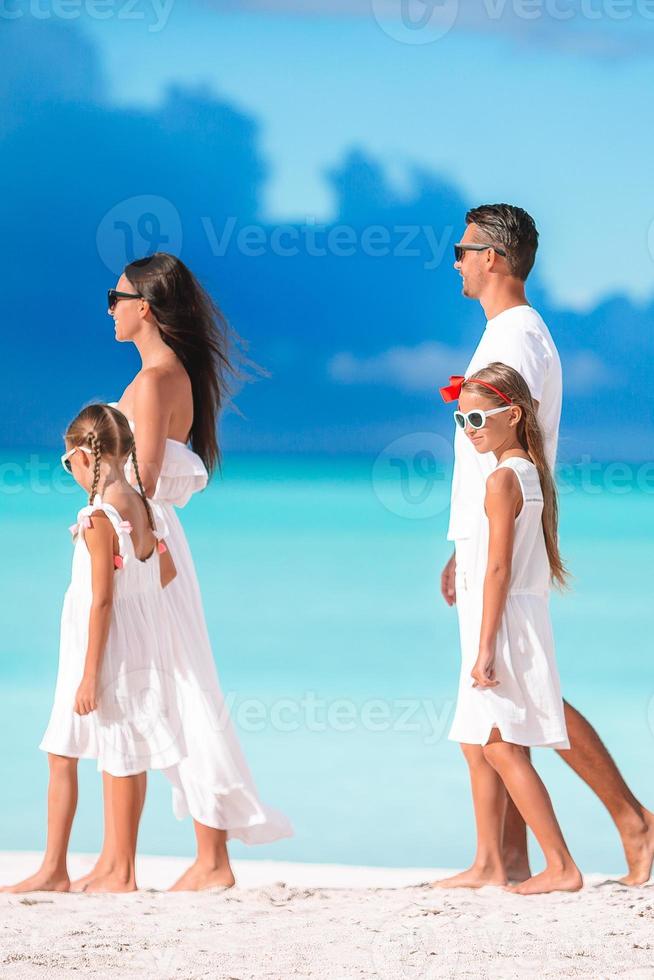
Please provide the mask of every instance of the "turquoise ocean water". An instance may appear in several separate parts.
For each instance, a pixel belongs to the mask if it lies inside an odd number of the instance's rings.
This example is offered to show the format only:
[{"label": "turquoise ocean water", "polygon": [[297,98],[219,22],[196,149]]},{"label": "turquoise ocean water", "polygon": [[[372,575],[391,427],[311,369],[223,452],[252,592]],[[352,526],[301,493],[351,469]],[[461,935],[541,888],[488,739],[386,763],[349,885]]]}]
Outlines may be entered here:
[{"label": "turquoise ocean water", "polygon": [[[474,833],[466,770],[458,747],[445,738],[453,709],[459,662],[456,615],[439,597],[439,573],[447,557],[447,476],[390,459],[234,456],[227,459],[223,474],[181,512],[197,566],[222,684],[263,799],[291,815],[297,835],[291,840],[260,848],[233,847],[234,856],[400,866],[463,866],[473,855]],[[654,613],[651,540],[652,475],[642,467],[562,473],[561,545],[574,577],[572,593],[552,600],[553,615],[564,693],[598,728],[637,795],[654,804],[654,673],[651,642]],[[56,672],[60,605],[68,581],[71,546],[68,527],[85,500],[50,452],[0,454],[1,597],[0,700],[4,750],[0,755],[0,850],[42,848],[47,760],[37,747],[47,721]],[[535,754],[574,854],[585,870],[621,871],[623,864],[618,838],[602,805],[551,751]],[[191,854],[194,847],[191,824],[173,819],[165,777],[152,775],[139,846],[144,853]],[[79,813],[73,836],[73,849],[93,852],[101,840],[100,783],[93,764],[83,762]]]}]

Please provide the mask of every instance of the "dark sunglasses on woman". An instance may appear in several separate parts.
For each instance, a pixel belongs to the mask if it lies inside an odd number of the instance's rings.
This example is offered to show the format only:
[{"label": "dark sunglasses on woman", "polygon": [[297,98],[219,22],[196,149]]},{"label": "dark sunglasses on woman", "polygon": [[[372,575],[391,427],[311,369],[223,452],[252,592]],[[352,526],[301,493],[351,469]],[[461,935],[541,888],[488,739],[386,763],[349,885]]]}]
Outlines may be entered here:
[{"label": "dark sunglasses on woman", "polygon": [[121,299],[128,299],[143,298],[139,293],[130,293],[118,291],[114,289],[108,289],[107,294],[108,309],[112,313],[117,303]]}]

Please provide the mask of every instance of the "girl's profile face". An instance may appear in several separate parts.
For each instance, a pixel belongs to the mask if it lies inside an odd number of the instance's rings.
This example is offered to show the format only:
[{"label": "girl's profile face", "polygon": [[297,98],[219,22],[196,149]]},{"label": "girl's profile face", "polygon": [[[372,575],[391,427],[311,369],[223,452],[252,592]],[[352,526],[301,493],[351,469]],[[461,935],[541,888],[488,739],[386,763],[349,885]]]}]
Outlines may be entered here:
[{"label": "girl's profile face", "polygon": [[[514,440],[516,435],[516,426],[522,413],[518,406],[507,406],[507,410],[486,417],[486,421],[482,428],[476,430],[467,420],[465,430],[466,437],[470,440],[477,452],[482,453],[494,452]],[[497,402],[486,396],[467,392],[463,389],[459,401],[459,411],[466,414],[481,410],[487,412],[492,411],[498,407]]]},{"label": "girl's profile face", "polygon": [[[114,308],[110,313],[114,320],[115,328],[115,339],[120,342],[133,340],[142,324],[141,312],[143,303],[142,299],[119,298]],[[116,284],[115,289],[120,292],[133,293],[138,292],[123,273]]]}]

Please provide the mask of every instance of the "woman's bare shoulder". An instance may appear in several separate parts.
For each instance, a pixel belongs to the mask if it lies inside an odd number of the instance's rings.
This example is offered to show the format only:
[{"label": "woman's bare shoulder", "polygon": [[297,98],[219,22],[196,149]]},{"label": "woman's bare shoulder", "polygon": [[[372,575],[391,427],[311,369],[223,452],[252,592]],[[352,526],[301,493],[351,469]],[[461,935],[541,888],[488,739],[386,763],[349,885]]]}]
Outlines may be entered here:
[{"label": "woman's bare shoulder", "polygon": [[156,365],[142,369],[134,379],[128,389],[130,396],[139,400],[153,398],[158,400],[162,398],[174,400],[179,394],[185,394],[188,386],[190,389],[190,380],[187,373],[181,364],[177,365]]}]

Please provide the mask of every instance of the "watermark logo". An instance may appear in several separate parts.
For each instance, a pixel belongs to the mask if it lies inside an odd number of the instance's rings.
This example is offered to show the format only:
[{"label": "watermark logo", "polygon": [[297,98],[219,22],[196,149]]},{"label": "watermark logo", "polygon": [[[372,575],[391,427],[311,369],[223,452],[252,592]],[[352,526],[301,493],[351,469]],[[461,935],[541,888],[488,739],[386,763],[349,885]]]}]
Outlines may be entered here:
[{"label": "watermark logo", "polygon": [[450,474],[453,463],[453,450],[452,443],[436,433],[427,431],[408,434],[394,440],[377,456],[372,469],[372,482],[374,493],[386,509],[397,516],[414,520],[430,519],[446,511],[449,505],[450,493]]},{"label": "watermark logo", "polygon": [[99,256],[106,267],[118,277],[128,263],[158,251],[164,251],[179,255],[181,250],[183,234],[179,212],[168,199],[153,195],[140,195],[119,202],[106,213],[99,224],[96,236],[96,244]]},{"label": "watermark logo", "polygon": [[454,27],[459,11],[459,0],[372,0],[372,10],[377,23],[388,36],[402,44],[421,45],[432,43],[444,37]]},{"label": "watermark logo", "polygon": [[455,977],[461,950],[461,936],[447,912],[447,907],[442,905],[415,905],[399,910],[380,924],[370,951],[375,976],[383,980],[411,980],[433,980]]}]

